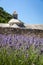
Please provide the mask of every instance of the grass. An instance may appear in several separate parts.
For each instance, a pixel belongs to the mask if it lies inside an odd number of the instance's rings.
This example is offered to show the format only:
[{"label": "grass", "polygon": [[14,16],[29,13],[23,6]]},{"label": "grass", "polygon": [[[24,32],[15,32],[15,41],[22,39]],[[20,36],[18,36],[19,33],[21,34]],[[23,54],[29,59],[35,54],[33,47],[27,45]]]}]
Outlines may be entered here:
[{"label": "grass", "polygon": [[33,51],[33,47],[31,46],[29,50],[23,51],[23,49],[15,50],[14,50],[10,48],[4,48],[6,47],[0,48],[0,65],[43,65],[43,54],[39,55],[41,54],[37,53],[37,51]]}]

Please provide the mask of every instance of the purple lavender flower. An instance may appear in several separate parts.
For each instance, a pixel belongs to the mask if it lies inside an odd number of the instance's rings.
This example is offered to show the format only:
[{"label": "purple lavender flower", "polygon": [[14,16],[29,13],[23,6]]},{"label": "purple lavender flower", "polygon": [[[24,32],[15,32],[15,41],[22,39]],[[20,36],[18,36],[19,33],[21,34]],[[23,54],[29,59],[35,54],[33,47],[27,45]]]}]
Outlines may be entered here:
[{"label": "purple lavender flower", "polygon": [[41,45],[43,45],[43,38],[41,38],[33,36],[27,36],[20,34],[22,35],[14,34],[10,34],[4,35],[6,34],[0,34],[0,46],[2,46],[9,45],[10,47],[13,46],[17,48],[21,48],[19,47],[24,46],[27,50],[31,44],[33,44],[37,47]]}]

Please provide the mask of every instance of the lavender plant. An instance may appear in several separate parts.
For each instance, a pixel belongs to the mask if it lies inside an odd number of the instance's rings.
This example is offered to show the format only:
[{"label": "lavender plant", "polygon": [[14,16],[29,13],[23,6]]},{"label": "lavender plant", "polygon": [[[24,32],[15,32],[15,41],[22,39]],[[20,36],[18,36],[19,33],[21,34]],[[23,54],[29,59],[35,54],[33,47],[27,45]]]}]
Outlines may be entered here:
[{"label": "lavender plant", "polygon": [[2,46],[6,46],[13,47],[17,49],[18,49],[23,46],[26,48],[24,49],[28,49],[30,45],[35,44],[33,45],[37,48],[42,45],[43,47],[43,38],[38,37],[34,36],[27,36],[20,34],[22,35],[14,34],[10,34],[4,35],[6,34],[0,34],[0,48]]}]

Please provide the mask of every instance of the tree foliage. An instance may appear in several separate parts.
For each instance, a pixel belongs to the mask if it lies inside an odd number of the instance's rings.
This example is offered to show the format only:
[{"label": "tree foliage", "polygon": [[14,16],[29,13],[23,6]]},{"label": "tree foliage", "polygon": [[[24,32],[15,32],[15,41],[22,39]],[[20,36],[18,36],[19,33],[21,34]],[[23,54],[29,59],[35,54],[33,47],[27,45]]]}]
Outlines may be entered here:
[{"label": "tree foliage", "polygon": [[0,23],[8,23],[8,22],[12,17],[13,19],[12,15],[7,12],[1,7],[0,8]]}]

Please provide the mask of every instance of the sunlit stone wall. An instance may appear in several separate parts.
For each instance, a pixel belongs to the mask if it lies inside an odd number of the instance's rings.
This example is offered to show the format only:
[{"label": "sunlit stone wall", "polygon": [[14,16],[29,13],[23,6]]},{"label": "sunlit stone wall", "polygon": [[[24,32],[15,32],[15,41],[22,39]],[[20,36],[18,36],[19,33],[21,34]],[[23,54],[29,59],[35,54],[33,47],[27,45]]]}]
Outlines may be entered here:
[{"label": "sunlit stone wall", "polygon": [[24,29],[12,28],[0,28],[0,47],[6,46],[13,47],[17,49],[18,49],[24,46],[24,49],[28,49],[30,45],[34,44],[34,45],[37,49],[39,47],[43,48],[43,30],[39,30],[31,29]]}]

